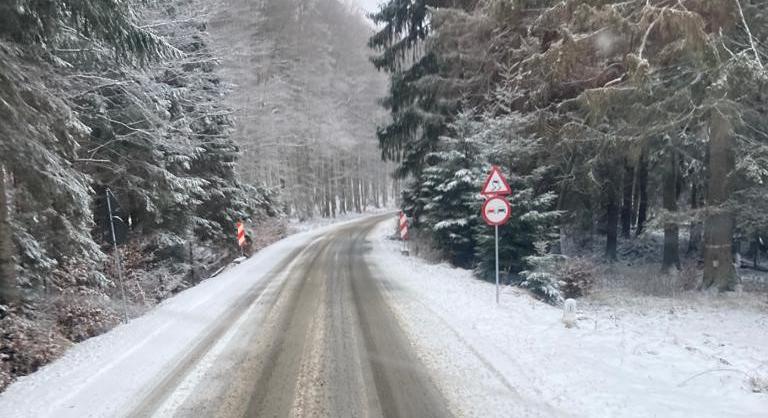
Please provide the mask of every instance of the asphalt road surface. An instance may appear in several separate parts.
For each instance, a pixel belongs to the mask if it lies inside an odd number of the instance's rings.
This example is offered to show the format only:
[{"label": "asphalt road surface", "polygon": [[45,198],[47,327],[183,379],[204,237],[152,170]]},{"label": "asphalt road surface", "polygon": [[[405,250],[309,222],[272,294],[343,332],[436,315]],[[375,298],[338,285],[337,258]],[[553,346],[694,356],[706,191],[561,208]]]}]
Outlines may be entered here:
[{"label": "asphalt road surface", "polygon": [[451,415],[424,366],[420,364],[381,293],[378,281],[366,265],[365,256],[370,247],[365,237],[374,226],[386,218],[376,217],[340,227],[286,256],[269,274],[268,280],[262,281],[241,298],[222,319],[176,366],[159,385],[148,391],[130,416],[225,417],[278,417],[301,416],[355,417],[445,417]]}]

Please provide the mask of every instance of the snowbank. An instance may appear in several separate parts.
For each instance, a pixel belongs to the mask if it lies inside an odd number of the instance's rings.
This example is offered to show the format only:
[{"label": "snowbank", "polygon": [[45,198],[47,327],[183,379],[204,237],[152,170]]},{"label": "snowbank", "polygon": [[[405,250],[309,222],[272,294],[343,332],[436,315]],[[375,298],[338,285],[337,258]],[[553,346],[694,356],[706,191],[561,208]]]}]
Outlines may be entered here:
[{"label": "snowbank", "polygon": [[504,288],[499,307],[494,302],[494,285],[473,279],[471,272],[443,264],[431,265],[415,257],[404,257],[399,252],[399,243],[388,239],[393,227],[385,221],[372,233],[373,251],[370,258],[393,309],[454,410],[460,415],[483,417],[497,416],[676,417],[768,417],[768,393],[753,393],[751,378],[768,378],[768,308],[761,301],[708,300],[704,297],[679,300],[626,296],[617,303],[612,297],[579,304],[578,328],[566,329],[561,322],[562,311],[532,299],[527,294],[512,287]]}]

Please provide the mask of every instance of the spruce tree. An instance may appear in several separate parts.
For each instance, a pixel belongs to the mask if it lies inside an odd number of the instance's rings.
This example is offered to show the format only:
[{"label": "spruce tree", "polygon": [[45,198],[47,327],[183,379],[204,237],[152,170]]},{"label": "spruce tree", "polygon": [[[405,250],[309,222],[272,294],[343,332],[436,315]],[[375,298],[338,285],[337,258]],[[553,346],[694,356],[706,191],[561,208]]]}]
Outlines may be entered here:
[{"label": "spruce tree", "polygon": [[474,249],[476,245],[474,231],[480,219],[479,208],[483,200],[478,193],[482,180],[484,164],[481,159],[480,148],[484,144],[477,143],[471,135],[471,115],[460,115],[451,128],[455,137],[444,137],[441,142],[440,149],[427,155],[428,167],[424,169],[421,178],[420,200],[423,204],[422,226],[431,230],[433,242],[454,265],[465,267],[472,267],[474,263]]}]

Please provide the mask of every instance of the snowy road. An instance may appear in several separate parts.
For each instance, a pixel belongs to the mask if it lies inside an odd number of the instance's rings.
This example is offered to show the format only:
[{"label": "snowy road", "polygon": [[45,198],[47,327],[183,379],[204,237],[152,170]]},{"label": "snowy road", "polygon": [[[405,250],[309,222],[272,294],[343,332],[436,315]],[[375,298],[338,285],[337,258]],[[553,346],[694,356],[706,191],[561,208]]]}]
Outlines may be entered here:
[{"label": "snowy road", "polygon": [[450,416],[445,402],[411,348],[410,343],[384,299],[377,278],[372,275],[363,256],[371,249],[366,237],[375,226],[390,214],[302,233],[275,244],[234,269],[170,299],[145,316],[73,348],[63,358],[31,376],[23,378],[0,396],[0,417],[168,416],[247,417],[256,416]]},{"label": "snowy road", "polygon": [[750,377],[766,376],[767,321],[762,305],[730,300],[627,300],[624,305],[582,305],[578,327],[566,330],[560,322],[560,310],[541,303],[510,286],[504,289],[501,306],[493,303],[494,285],[473,279],[471,272],[400,255],[398,242],[390,240],[394,227],[393,215],[382,215],[299,233],[262,250],[246,262],[169,299],[143,317],[73,347],[62,358],[15,383],[0,395],[0,417],[242,417],[261,416],[556,417],[763,417],[768,407],[768,397],[751,389]]},{"label": "snowy road", "polygon": [[380,218],[374,218],[332,231],[289,255],[266,275],[268,279],[253,288],[201,343],[199,349],[193,349],[131,414],[135,416],[216,416],[233,417],[250,416],[447,416],[443,401],[428,376],[411,351],[408,341],[397,324],[363,258],[367,247],[365,237]]}]

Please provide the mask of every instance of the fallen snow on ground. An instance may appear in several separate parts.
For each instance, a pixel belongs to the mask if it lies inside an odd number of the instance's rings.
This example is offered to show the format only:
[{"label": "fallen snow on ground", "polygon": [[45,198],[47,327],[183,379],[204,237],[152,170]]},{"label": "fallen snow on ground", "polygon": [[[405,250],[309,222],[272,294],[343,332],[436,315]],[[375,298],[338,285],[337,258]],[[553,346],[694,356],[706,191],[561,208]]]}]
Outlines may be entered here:
[{"label": "fallen snow on ground", "polygon": [[674,300],[626,295],[599,295],[586,302],[580,301],[578,328],[566,329],[561,321],[561,310],[541,303],[516,288],[504,287],[499,307],[494,302],[494,285],[474,279],[471,272],[443,264],[431,265],[415,257],[401,256],[399,242],[388,239],[393,232],[391,223],[384,222],[371,235],[373,250],[369,257],[395,313],[453,409],[461,416],[502,416],[666,417],[768,417],[768,392],[754,393],[751,379],[768,379],[768,306],[756,296],[686,296]]},{"label": "fallen snow on ground", "polygon": [[341,214],[333,218],[315,218],[304,221],[294,218],[290,219],[288,223],[288,233],[296,233],[310,231],[341,222],[353,221],[365,217],[377,214],[382,214],[390,212],[394,214],[396,210],[388,207],[374,208],[366,208],[362,213],[352,212]]},{"label": "fallen snow on ground", "polygon": [[20,417],[106,417],[124,415],[129,406],[146,394],[147,388],[151,388],[210,330],[232,305],[250,289],[267,278],[267,273],[294,250],[301,248],[340,223],[291,236],[262,250],[249,259],[219,275],[164,301],[145,315],[120,326],[105,334],[92,338],[74,346],[62,357],[31,375],[20,378],[0,395],[0,418]]}]

